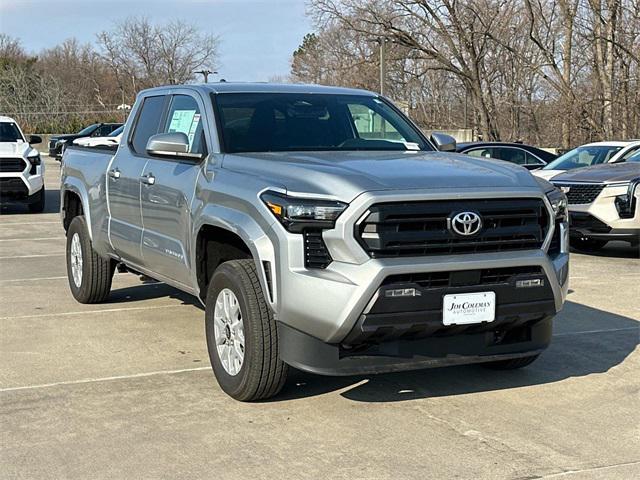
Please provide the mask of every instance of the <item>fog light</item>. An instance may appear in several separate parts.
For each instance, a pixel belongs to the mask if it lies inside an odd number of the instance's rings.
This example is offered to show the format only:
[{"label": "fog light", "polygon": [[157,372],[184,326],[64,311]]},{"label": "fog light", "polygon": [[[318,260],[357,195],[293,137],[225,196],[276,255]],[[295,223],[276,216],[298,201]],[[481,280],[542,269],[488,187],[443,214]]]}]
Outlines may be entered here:
[{"label": "fog light", "polygon": [[421,296],[421,292],[413,288],[407,288],[405,289],[396,289],[386,290],[385,295],[387,297],[410,297]]},{"label": "fog light", "polygon": [[526,280],[517,280],[516,283],[516,288],[525,288],[540,287],[544,286],[544,280],[542,279],[528,279]]}]

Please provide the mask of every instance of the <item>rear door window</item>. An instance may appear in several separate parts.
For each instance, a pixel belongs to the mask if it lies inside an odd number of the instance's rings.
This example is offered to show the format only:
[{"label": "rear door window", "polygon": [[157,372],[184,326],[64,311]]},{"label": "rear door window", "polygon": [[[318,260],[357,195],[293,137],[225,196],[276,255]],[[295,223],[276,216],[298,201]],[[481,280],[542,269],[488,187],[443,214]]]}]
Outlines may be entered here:
[{"label": "rear door window", "polygon": [[529,152],[525,152],[526,156],[526,164],[529,165],[538,165],[542,166],[546,164],[543,162],[538,158]]},{"label": "rear door window", "polygon": [[163,115],[166,98],[165,94],[160,96],[154,96],[146,97],[143,101],[140,112],[138,116],[130,144],[134,152],[140,154],[145,154],[147,143],[150,137],[158,133]]},{"label": "rear door window", "polygon": [[516,148],[499,148],[499,158],[506,161],[520,165],[526,164],[526,153],[524,150]]},{"label": "rear door window", "polygon": [[491,148],[478,148],[480,149],[476,149],[465,152],[466,154],[474,157],[485,158],[495,158],[494,154],[494,150]]}]

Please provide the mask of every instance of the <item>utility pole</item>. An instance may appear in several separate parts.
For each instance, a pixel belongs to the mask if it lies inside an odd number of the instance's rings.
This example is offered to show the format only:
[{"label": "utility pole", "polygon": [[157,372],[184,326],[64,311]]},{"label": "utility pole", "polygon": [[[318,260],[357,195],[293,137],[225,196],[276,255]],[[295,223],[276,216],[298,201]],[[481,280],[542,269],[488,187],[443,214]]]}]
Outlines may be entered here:
[{"label": "utility pole", "polygon": [[192,72],[198,74],[202,74],[204,78],[204,83],[208,83],[208,79],[209,75],[214,74],[218,74],[218,72],[216,71],[212,71],[208,69],[203,69],[201,70]]},{"label": "utility pole", "polygon": [[386,37],[382,37],[379,39],[380,49],[379,55],[380,57],[380,93],[383,97],[385,94],[386,69],[386,44],[388,40]]}]

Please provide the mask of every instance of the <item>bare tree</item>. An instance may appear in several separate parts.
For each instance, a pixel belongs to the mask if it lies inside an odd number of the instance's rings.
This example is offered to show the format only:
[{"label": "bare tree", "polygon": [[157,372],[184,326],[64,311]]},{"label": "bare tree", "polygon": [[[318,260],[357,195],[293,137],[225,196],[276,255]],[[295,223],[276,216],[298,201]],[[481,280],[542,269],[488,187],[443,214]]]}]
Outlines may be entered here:
[{"label": "bare tree", "polygon": [[218,37],[207,33],[202,33],[194,26],[179,20],[172,21],[165,25],[153,25],[148,19],[141,17],[132,17],[116,25],[112,30],[103,32],[98,35],[98,41],[103,57],[109,64],[121,89],[135,92],[139,89],[166,84],[179,84],[191,81],[195,78],[194,71],[203,67],[215,68],[217,62],[219,41]]}]

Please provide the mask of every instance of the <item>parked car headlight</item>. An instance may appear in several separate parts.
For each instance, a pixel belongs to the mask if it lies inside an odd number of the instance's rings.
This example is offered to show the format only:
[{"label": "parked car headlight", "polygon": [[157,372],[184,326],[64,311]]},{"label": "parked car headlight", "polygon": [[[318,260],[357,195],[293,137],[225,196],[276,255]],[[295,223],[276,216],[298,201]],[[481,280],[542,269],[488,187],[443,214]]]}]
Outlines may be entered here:
[{"label": "parked car headlight", "polygon": [[272,213],[287,230],[294,233],[301,233],[305,228],[326,229],[333,228],[336,220],[348,205],[342,202],[317,199],[311,199],[287,196],[283,194],[271,191],[266,191],[261,196],[262,200]]},{"label": "parked car headlight", "polygon": [[638,201],[637,196],[640,191],[640,178],[636,178],[629,182],[626,194],[616,196],[615,201],[615,205],[620,218],[625,219],[634,217],[636,208]]},{"label": "parked car headlight", "polygon": [[39,154],[35,154],[37,155],[28,156],[27,159],[33,167],[41,164],[41,158]]},{"label": "parked car headlight", "polygon": [[546,193],[546,195],[551,205],[555,215],[556,220],[565,220],[567,217],[567,211],[568,203],[566,195],[559,189],[556,188]]},{"label": "parked car headlight", "polygon": [[29,162],[30,166],[29,175],[33,175],[37,173],[37,166],[41,165],[41,158],[39,154],[28,156],[27,157],[27,161]]}]

